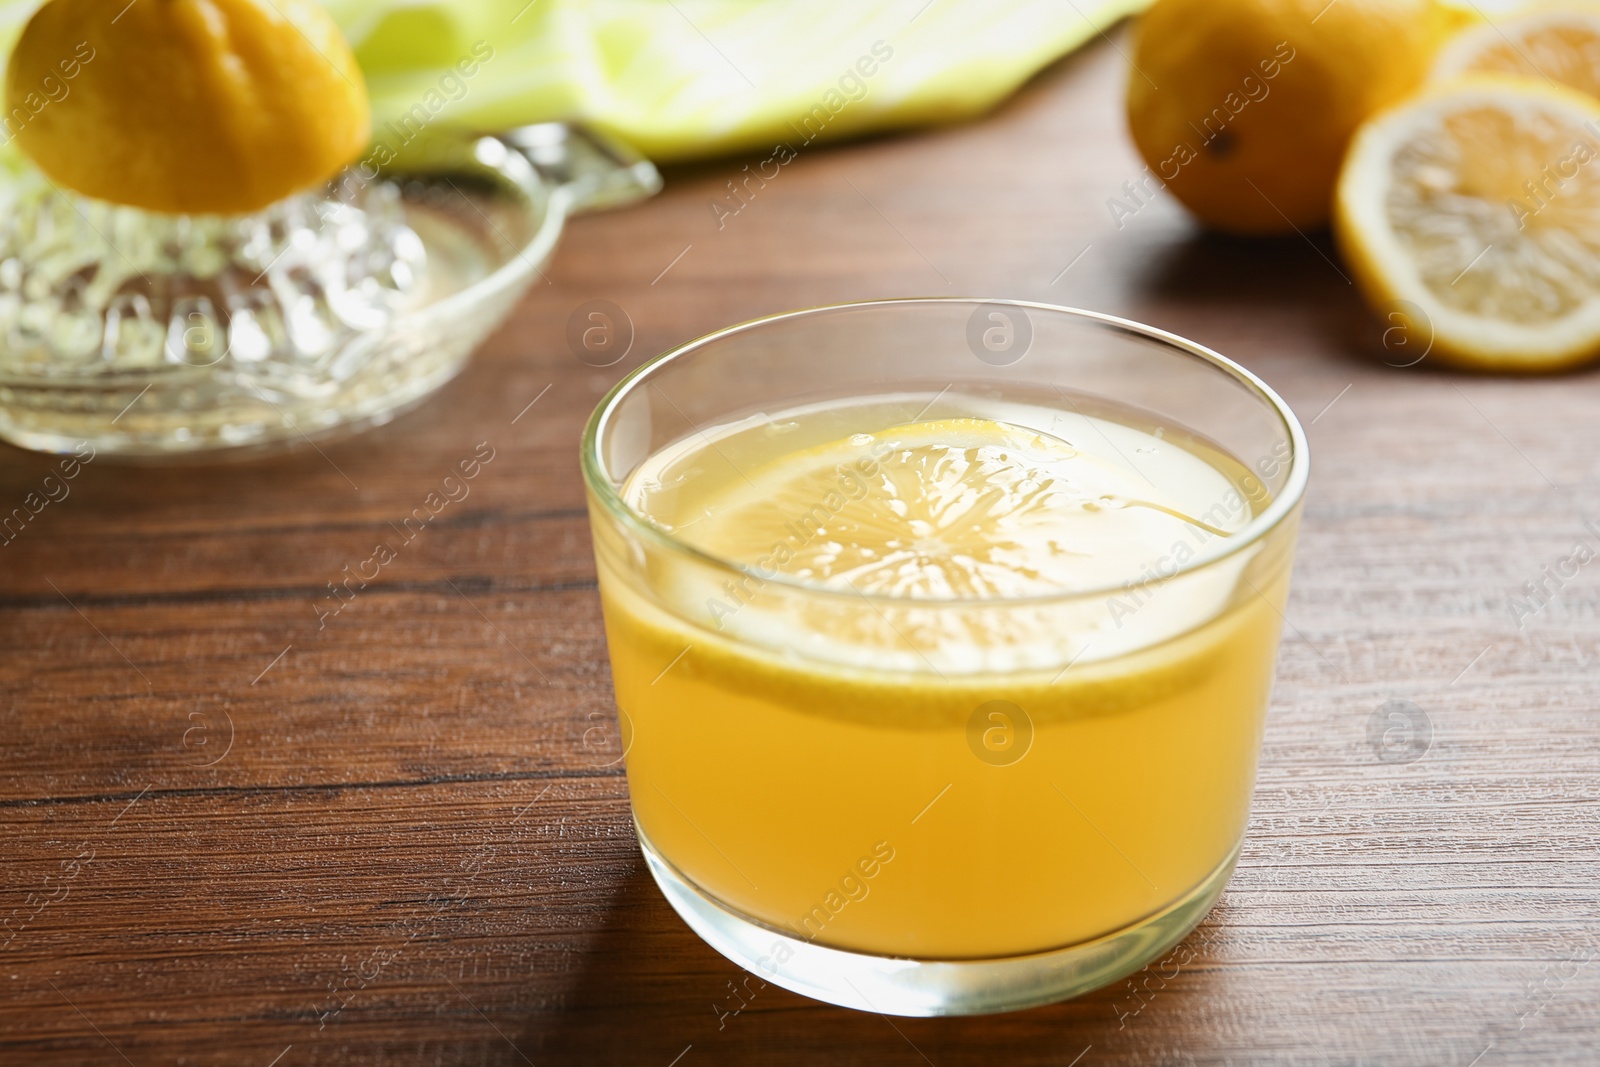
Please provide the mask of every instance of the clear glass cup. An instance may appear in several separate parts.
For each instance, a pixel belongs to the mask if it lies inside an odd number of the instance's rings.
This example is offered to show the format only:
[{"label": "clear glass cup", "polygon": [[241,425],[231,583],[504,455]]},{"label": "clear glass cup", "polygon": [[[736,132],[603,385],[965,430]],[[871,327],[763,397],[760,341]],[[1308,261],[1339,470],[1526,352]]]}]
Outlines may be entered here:
[{"label": "clear glass cup", "polygon": [[[1063,999],[1110,982],[1160,956],[1204,918],[1227,884],[1246,827],[1308,467],[1305,435],[1288,407],[1252,373],[1203,347],[1146,326],[1083,311],[1006,300],[920,299],[867,302],[781,314],[719,331],[670,351],[629,374],[597,407],[582,442],[582,459],[636,830],[650,869],[671,905],[707,943],[763,980],[836,1005],[904,1016],[999,1012]],[[917,599],[848,593],[765,565],[727,561],[694,547],[627,503],[628,479],[662,449],[719,439],[719,426],[758,426],[786,411],[867,396],[903,398],[919,418],[957,418],[1016,402],[1137,427],[1206,460],[1233,487],[1216,506],[1245,510],[1232,537],[1193,533],[1140,571],[1070,595]],[[1026,645],[1003,670],[991,658],[920,655],[911,635],[956,622],[967,632],[1053,634],[1049,657]],[[852,627],[870,612],[887,624],[845,644],[827,639],[831,619]]]}]

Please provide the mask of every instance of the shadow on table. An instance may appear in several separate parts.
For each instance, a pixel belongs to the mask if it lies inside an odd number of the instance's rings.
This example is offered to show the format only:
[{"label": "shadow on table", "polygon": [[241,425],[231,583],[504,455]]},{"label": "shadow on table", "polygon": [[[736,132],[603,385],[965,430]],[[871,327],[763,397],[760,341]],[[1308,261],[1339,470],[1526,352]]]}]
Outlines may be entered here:
[{"label": "shadow on table", "polygon": [[[1060,1005],[999,1016],[937,1019],[891,1018],[824,1005],[752,979],[745,1009],[721,1016],[739,1004],[729,991],[746,973],[704,945],[671,911],[641,862],[611,904],[605,928],[595,934],[577,962],[570,985],[558,1001],[530,1016],[516,1045],[538,1067],[629,1065],[633,1067],[702,1067],[713,1064],[862,1064],[883,1065],[1044,1064],[1086,1067],[1135,1054],[1141,1061],[1189,1063],[1208,1039],[1192,1025],[1205,1017],[1221,977],[1203,946],[1196,949],[1193,963],[1170,981],[1155,977],[1141,1001],[1124,982]],[[1190,940],[1208,942],[1205,925]]]},{"label": "shadow on table", "polygon": [[1199,305],[1229,317],[1235,330],[1256,311],[1274,336],[1284,336],[1282,325],[1286,317],[1309,347],[1352,365],[1414,375],[1459,377],[1461,372],[1431,356],[1433,330],[1415,305],[1397,301],[1378,308],[1367,307],[1330,235],[1325,230],[1277,237],[1244,238],[1198,231],[1170,243],[1139,265],[1136,286],[1143,299],[1167,308],[1175,304]]},{"label": "shadow on table", "polygon": [[[1281,334],[1286,319],[1311,347],[1367,366],[1386,356],[1395,360],[1410,358],[1402,352],[1403,344],[1386,346],[1382,318],[1367,309],[1331,238],[1325,232],[1281,237],[1237,237],[1194,230],[1190,236],[1173,242],[1142,265],[1137,285],[1144,298],[1162,306],[1184,304],[1226,315],[1234,331],[1259,316],[1263,330]],[[1391,333],[1388,342],[1404,341]]]}]

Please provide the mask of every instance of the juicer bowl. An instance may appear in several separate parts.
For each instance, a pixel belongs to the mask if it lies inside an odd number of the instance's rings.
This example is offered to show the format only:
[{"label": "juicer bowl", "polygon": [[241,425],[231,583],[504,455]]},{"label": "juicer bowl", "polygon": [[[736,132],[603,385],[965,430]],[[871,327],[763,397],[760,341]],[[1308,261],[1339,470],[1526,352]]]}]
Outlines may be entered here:
[{"label": "juicer bowl", "polygon": [[0,271],[0,438],[28,449],[64,453],[89,444],[96,455],[154,458],[280,446],[379,425],[428,396],[459,372],[476,346],[501,324],[548,260],[567,217],[579,211],[619,205],[655,193],[661,180],[651,163],[581,127],[550,122],[495,136],[435,135],[383,172],[353,168],[316,193],[289,198],[256,215],[239,217],[167,216],[78,197],[26,166],[0,188]]}]

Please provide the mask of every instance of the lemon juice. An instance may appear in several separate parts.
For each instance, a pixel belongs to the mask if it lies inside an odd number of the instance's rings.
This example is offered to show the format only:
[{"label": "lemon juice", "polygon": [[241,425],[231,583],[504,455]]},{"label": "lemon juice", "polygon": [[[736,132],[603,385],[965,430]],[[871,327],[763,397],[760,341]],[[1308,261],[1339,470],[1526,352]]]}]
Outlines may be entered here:
[{"label": "lemon juice", "polygon": [[1227,871],[1246,824],[1288,567],[1235,540],[1270,497],[1245,464],[1194,436],[1067,394],[1002,400],[946,395],[853,397],[706,426],[646,458],[620,488],[630,509],[689,550],[694,558],[630,560],[625,541],[596,529],[599,575],[618,705],[630,731],[627,767],[636,821],[646,843],[686,881],[755,922],[810,944],[881,955],[958,960],[1016,956],[1080,943],[1133,926]]}]

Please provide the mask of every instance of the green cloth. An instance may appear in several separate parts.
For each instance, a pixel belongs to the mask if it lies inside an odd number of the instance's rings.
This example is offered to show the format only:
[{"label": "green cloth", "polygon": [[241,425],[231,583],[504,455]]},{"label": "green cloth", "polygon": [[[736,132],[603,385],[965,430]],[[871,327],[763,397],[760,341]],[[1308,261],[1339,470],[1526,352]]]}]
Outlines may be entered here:
[{"label": "green cloth", "polygon": [[407,115],[413,129],[426,117],[486,131],[550,119],[580,118],[662,162],[858,134],[871,130],[963,119],[988,110],[1042,68],[1149,0],[569,0],[325,0],[356,49],[373,97],[375,139],[396,138]]},{"label": "green cloth", "polygon": [[[582,119],[630,144],[654,160],[666,161],[854,135],[871,130],[964,119],[994,106],[1040,69],[1150,0],[590,0],[324,0],[351,42],[368,80],[374,111],[374,139],[398,151],[407,132],[436,123],[489,131],[551,119]],[[0,0],[0,47],[5,55],[39,0]]]}]

